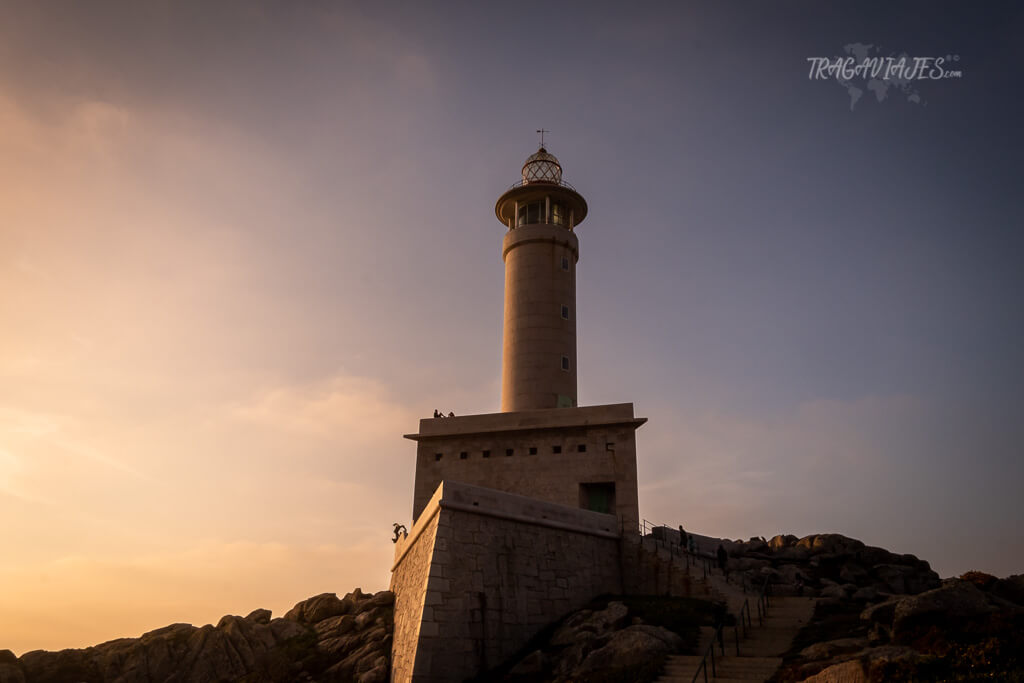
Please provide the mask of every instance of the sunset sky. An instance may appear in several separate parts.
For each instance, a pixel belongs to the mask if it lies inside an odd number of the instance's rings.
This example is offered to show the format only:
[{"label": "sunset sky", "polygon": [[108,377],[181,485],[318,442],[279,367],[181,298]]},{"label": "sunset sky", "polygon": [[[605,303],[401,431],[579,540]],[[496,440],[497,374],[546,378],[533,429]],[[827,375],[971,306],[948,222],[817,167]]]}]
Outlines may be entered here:
[{"label": "sunset sky", "polygon": [[[401,438],[436,408],[463,414],[493,412],[499,407],[503,270],[494,204],[536,147],[538,127],[591,208],[580,237],[577,289],[580,404],[631,402],[650,421],[637,434],[641,516],[725,538],[837,532],[928,560],[943,577],[977,569],[1000,575],[1024,572],[1024,190],[1024,10],[1017,4],[917,3],[836,6],[832,3],[413,3],[0,0],[0,650],[79,647],[181,621],[199,625],[266,606],[278,615],[313,593],[386,589],[392,555],[391,522],[410,523],[415,444]],[[919,57],[958,55],[962,78],[920,82],[918,103],[893,88],[881,102],[869,91],[854,106],[843,84],[808,78],[808,58],[840,56],[852,42]]]}]

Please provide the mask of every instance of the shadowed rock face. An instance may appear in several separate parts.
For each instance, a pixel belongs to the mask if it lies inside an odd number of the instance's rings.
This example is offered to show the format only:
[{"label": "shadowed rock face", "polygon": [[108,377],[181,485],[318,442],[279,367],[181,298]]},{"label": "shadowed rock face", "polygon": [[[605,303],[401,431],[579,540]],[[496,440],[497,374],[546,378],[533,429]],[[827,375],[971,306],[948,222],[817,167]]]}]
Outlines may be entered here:
[{"label": "shadowed rock face", "polygon": [[321,594],[299,603],[282,618],[272,619],[269,610],[257,609],[245,617],[226,615],[214,626],[170,625],[131,639],[120,639],[83,649],[70,649],[57,652],[31,651],[17,658],[7,650],[0,651],[0,683],[165,683],[212,683],[226,680],[265,683],[292,681],[359,681],[363,683],[383,682],[388,680],[392,632],[394,595],[388,591],[366,596],[358,589],[339,600],[335,594]]},{"label": "shadowed rock face", "polygon": [[766,542],[754,537],[748,541],[727,541],[722,544],[729,553],[729,570],[740,574],[752,585],[761,583],[768,577],[776,594],[783,595],[797,594],[834,598],[847,598],[859,593],[859,598],[867,601],[881,595],[914,594],[939,587],[940,579],[927,562],[907,554],[899,555],[839,534],[817,534],[798,539],[791,535],[779,535]]},{"label": "shadowed rock face", "polygon": [[854,683],[881,680],[896,682],[926,680],[1008,680],[1024,679],[1024,600],[1016,603],[1001,596],[1014,594],[1023,577],[1017,576],[1001,579],[969,571],[962,579],[946,579],[939,587],[912,595],[878,595],[866,604],[851,597],[827,598],[820,601],[813,620],[798,637],[799,646],[789,653],[775,681],[803,681],[807,683],[828,683],[838,680]]}]

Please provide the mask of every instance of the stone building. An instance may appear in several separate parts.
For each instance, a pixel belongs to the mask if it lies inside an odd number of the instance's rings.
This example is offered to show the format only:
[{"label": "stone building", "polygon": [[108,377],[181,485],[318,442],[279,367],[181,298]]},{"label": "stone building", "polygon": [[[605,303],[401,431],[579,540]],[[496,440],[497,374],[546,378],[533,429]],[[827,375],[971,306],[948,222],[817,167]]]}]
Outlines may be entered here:
[{"label": "stone building", "polygon": [[505,275],[501,413],[420,420],[419,432],[405,436],[417,443],[412,523],[408,536],[397,541],[391,586],[397,597],[391,679],[395,681],[458,681],[483,673],[515,652],[539,629],[603,593],[626,593],[633,580],[623,559],[623,540],[637,537],[638,515],[635,432],[647,419],[635,416],[632,403],[578,407],[575,303],[576,268],[580,254],[576,230],[587,217],[587,204],[581,194],[563,180],[560,162],[542,146],[522,167],[521,180],[501,195],[494,210],[506,232],[502,247]]}]

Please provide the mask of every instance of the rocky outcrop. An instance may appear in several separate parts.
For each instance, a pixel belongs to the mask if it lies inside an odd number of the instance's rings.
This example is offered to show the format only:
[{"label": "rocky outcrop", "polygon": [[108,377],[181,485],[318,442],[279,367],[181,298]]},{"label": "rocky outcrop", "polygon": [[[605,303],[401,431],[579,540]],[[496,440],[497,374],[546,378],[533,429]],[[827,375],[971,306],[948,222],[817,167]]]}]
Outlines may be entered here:
[{"label": "rocky outcrop", "polygon": [[138,638],[120,639],[83,649],[73,649],[56,652],[33,651],[16,658],[8,651],[0,651],[0,683],[66,683],[70,681],[93,683],[211,683],[223,681],[243,681],[247,683],[265,683],[299,681],[382,683],[388,680],[393,620],[394,595],[386,590],[369,596],[357,589],[340,600],[335,594],[322,594],[300,602],[282,618],[273,619],[270,610],[257,609],[245,617],[226,615],[215,625],[197,627],[187,624],[174,624],[147,633]]},{"label": "rocky outcrop", "polygon": [[820,601],[813,621],[798,638],[799,645],[786,658],[786,663],[775,681],[802,681],[813,683],[878,680],[901,681],[958,679],[968,673],[983,678],[1001,679],[1024,672],[1024,596],[1016,603],[1002,596],[1014,594],[1020,578],[999,579],[971,571],[962,578],[943,581],[940,586],[916,594],[881,595],[872,604],[862,605],[851,596]]},{"label": "rocky outcrop", "polygon": [[666,627],[647,623],[623,602],[615,600],[600,609],[585,609],[572,614],[553,630],[551,635],[511,666],[503,675],[493,671],[485,680],[569,682],[574,681],[602,682],[654,680],[667,656],[684,651],[684,638]]},{"label": "rocky outcrop", "polygon": [[926,562],[908,554],[899,555],[839,534],[815,534],[799,539],[791,535],[778,535],[767,541],[754,537],[747,541],[725,541],[723,545],[729,553],[728,570],[750,585],[760,586],[767,578],[778,595],[804,595],[838,599],[853,598],[866,602],[884,595],[915,594],[938,587],[941,580]]}]

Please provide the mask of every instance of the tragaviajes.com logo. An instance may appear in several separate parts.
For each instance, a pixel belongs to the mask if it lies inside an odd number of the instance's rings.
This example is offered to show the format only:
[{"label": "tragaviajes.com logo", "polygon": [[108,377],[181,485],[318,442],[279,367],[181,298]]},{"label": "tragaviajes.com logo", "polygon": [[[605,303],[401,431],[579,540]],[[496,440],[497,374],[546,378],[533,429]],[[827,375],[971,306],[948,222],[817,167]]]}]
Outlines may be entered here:
[{"label": "tragaviajes.com logo", "polygon": [[844,46],[845,56],[807,58],[810,67],[808,76],[810,80],[833,80],[846,89],[850,100],[851,112],[866,91],[874,92],[877,102],[883,102],[895,88],[910,103],[926,105],[916,85],[921,82],[958,78],[963,77],[959,66],[960,56],[955,54],[927,57],[911,57],[904,53],[883,55],[880,47],[872,44],[854,43]]}]

